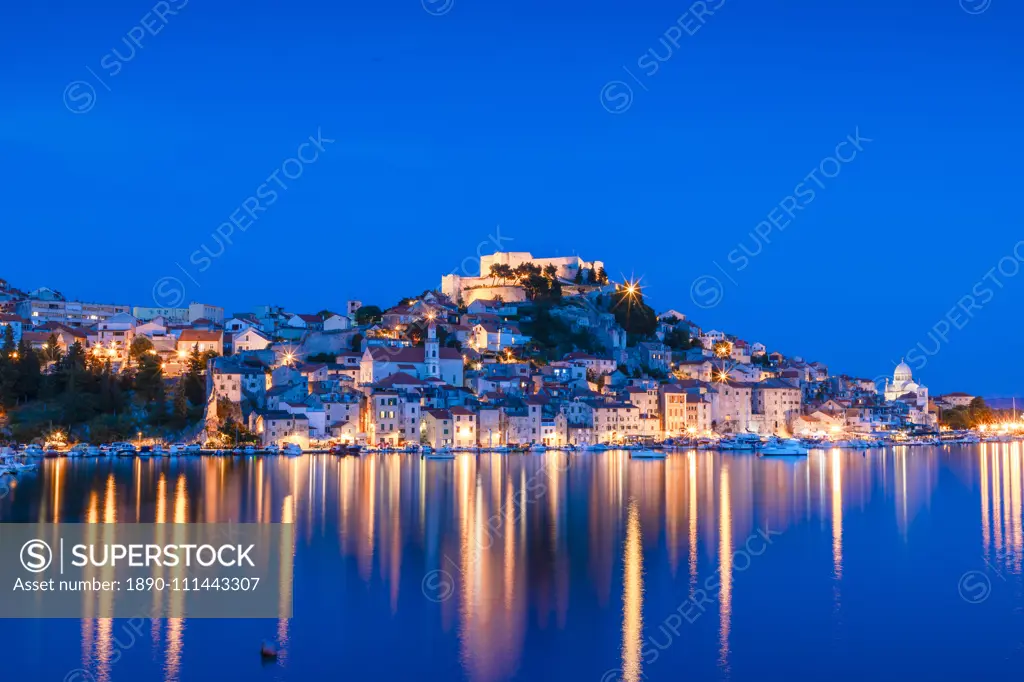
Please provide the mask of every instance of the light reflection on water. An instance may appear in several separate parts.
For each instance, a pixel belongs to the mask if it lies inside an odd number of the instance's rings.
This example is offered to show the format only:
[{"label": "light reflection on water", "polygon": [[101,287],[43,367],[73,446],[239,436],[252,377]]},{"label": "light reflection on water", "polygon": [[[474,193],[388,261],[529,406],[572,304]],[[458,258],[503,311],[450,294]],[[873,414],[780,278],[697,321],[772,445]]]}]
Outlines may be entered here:
[{"label": "light reflection on water", "polygon": [[[390,680],[410,676],[476,680],[589,678],[615,668],[625,680],[674,679],[681,664],[697,679],[740,678],[764,667],[791,675],[812,674],[815,658],[849,657],[832,668],[839,679],[857,679],[865,649],[905,636],[906,619],[919,609],[919,638],[902,646],[914,672],[948,674],[961,662],[953,657],[963,637],[984,637],[996,654],[988,662],[992,675],[1008,669],[1024,617],[1021,445],[985,445],[855,451],[814,451],[806,458],[768,458],[694,451],[673,453],[664,461],[632,461],[626,452],[462,455],[449,462],[402,456],[113,460],[45,460],[38,474],[24,479],[0,504],[0,520],[26,523],[89,522],[102,539],[104,524],[250,521],[295,523],[294,545],[280,548],[293,572],[282,580],[282,600],[294,600],[294,618],[274,621],[147,620],[143,646],[129,645],[123,622],[94,617],[103,607],[83,596],[86,616],[69,632],[66,621],[41,621],[33,628],[19,628],[18,621],[0,621],[0,635],[23,654],[17,661],[58,680],[73,668],[84,668],[97,680],[214,679],[226,669],[250,670],[252,676],[299,680],[322,676],[344,658],[351,670]],[[705,616],[651,641],[675,608],[711,584],[716,587]],[[985,570],[992,566],[992,599],[967,610],[957,595],[957,579],[966,570]],[[737,557],[737,549],[760,528],[778,533],[764,555]],[[282,655],[268,670],[253,662],[260,639],[275,639]],[[428,599],[422,577],[435,570],[452,582],[450,593]]]}]

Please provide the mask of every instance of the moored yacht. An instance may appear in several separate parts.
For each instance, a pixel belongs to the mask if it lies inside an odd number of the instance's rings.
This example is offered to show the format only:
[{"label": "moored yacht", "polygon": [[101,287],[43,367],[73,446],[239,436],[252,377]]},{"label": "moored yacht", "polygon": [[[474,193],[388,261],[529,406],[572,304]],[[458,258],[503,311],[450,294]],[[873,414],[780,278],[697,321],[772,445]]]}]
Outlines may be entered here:
[{"label": "moored yacht", "polygon": [[808,450],[798,439],[774,439],[761,447],[759,451],[762,456],[804,456],[808,454]]},{"label": "moored yacht", "polygon": [[752,451],[761,444],[761,439],[757,434],[743,433],[730,438],[725,438],[719,441],[717,448],[721,450],[738,451]]}]

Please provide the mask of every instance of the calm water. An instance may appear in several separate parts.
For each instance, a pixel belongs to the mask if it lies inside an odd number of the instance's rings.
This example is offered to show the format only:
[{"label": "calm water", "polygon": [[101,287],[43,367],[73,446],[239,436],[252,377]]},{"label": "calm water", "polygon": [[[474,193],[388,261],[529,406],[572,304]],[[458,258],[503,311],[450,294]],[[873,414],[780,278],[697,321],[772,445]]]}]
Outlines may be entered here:
[{"label": "calm water", "polygon": [[[1020,444],[813,453],[806,459],[759,459],[747,454],[675,453],[664,461],[632,461],[623,452],[461,456],[447,463],[402,456],[124,460],[48,460],[0,502],[0,520],[20,522],[134,522],[293,521],[296,525],[292,620],[155,620],[135,638],[123,620],[0,620],[7,677],[46,680],[478,680],[800,680],[1019,679],[1024,668],[1024,604],[1021,448]],[[283,652],[279,662],[263,666],[258,655],[259,641],[276,638]]]}]

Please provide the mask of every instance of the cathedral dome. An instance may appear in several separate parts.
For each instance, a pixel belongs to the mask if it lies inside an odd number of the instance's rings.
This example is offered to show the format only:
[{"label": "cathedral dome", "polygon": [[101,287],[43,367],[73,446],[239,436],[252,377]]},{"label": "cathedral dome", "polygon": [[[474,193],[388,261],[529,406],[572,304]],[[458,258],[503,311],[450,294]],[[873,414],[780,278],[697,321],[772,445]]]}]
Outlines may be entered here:
[{"label": "cathedral dome", "polygon": [[896,368],[894,374],[894,382],[912,382],[912,372],[910,367],[905,362],[901,362]]}]

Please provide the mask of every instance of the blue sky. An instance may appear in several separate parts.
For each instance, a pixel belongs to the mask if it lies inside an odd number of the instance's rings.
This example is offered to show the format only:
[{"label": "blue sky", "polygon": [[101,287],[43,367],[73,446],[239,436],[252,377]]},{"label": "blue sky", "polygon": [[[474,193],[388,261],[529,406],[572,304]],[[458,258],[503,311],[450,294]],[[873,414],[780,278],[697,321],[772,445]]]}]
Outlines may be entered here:
[{"label": "blue sky", "polygon": [[[1024,237],[1014,193],[1021,184],[1021,6],[1008,0],[779,1],[707,0],[701,22],[687,3],[517,2],[386,0],[370,3],[168,0],[164,3],[111,0],[99,8],[71,2],[5,3],[0,10],[0,50],[5,58],[0,149],[5,159],[4,252],[0,276],[22,287],[53,286],[74,297],[149,305],[155,296],[181,295],[239,310],[267,302],[311,312],[356,298],[385,305],[438,284],[440,276],[491,250],[498,225],[504,248],[605,260],[612,275],[642,275],[649,299],[658,309],[677,308],[707,328],[719,328],[859,376],[876,377],[918,346],[917,375],[934,390],[1013,395],[1024,379],[1019,309],[1024,283],[1013,248]],[[314,161],[283,169],[296,176],[252,222],[241,207],[317,131],[325,139]],[[781,215],[777,207],[817,167],[835,175],[814,186],[816,196],[759,243],[754,226]],[[848,163],[828,165],[838,143],[857,132],[870,141]],[[234,214],[242,219],[218,257],[196,262],[193,253],[223,248],[211,235]],[[991,296],[960,303],[1006,257]],[[738,269],[742,244],[755,255]],[[651,76],[652,48],[663,60]]]}]

